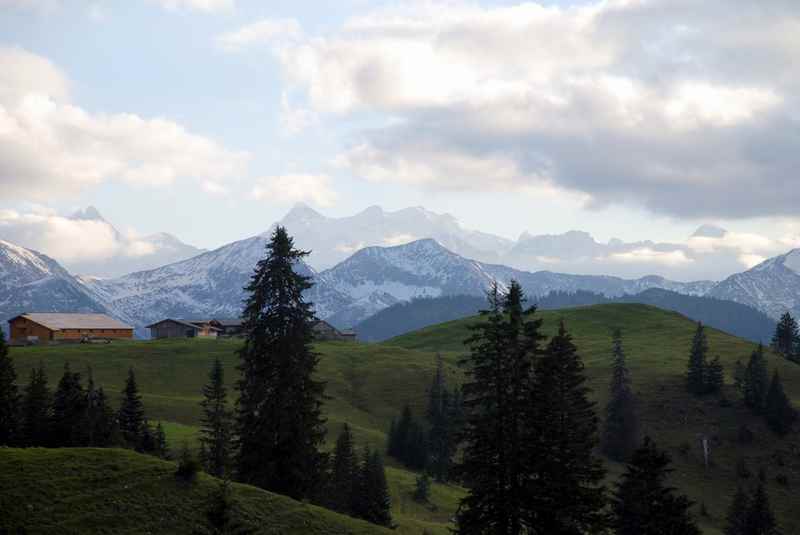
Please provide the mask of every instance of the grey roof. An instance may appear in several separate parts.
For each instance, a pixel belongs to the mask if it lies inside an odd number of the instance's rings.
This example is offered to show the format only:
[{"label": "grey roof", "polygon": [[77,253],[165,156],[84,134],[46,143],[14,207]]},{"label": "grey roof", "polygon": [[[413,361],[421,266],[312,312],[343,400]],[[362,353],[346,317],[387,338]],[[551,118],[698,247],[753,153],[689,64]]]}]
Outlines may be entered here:
[{"label": "grey roof", "polygon": [[152,328],[163,323],[167,322],[171,322],[187,327],[197,330],[201,328],[196,325],[183,320],[174,319],[170,318],[166,318],[155,323],[147,326],[144,328]]},{"label": "grey roof", "polygon": [[48,328],[53,331],[57,331],[67,329],[121,329],[132,330],[132,327],[103,314],[52,313],[26,313],[11,319],[22,317]]},{"label": "grey roof", "polygon": [[215,319],[213,321],[224,327],[233,327],[242,326],[245,322],[241,319]]}]

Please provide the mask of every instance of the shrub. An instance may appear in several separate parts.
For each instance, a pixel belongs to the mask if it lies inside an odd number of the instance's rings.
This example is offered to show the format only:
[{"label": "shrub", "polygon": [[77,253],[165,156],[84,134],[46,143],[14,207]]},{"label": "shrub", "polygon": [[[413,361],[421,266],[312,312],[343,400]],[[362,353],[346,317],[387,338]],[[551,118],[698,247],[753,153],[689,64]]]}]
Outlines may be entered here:
[{"label": "shrub", "polygon": [[194,458],[186,445],[185,444],[181,452],[177,468],[175,474],[176,478],[187,483],[193,483],[200,469],[200,463]]}]

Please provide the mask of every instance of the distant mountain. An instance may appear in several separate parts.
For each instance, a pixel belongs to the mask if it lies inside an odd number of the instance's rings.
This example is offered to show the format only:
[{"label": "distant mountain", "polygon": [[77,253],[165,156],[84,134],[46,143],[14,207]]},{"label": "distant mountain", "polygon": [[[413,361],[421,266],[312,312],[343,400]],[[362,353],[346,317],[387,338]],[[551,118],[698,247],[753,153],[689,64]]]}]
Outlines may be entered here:
[{"label": "distant mountain", "polygon": [[54,312],[106,312],[106,308],[87,293],[80,282],[54,260],[42,254],[5,241],[0,240],[0,319],[3,329],[7,329],[7,320],[25,311]]},{"label": "distant mountain", "polygon": [[653,276],[632,280],[606,276],[571,275],[544,271],[531,273],[495,264],[488,264],[465,258],[448,250],[434,240],[427,239],[393,247],[371,247],[363,249],[333,268],[320,273],[318,279],[323,287],[339,296],[350,296],[351,303],[339,309],[328,318],[331,323],[340,326],[351,326],[385,308],[397,303],[421,297],[436,297],[446,295],[464,295],[483,296],[495,279],[504,287],[513,279],[519,282],[529,296],[542,296],[554,291],[570,291],[586,290],[612,297],[636,293],[651,288],[663,288],[695,295],[703,295],[715,283],[708,281],[680,283]]},{"label": "distant mountain", "polygon": [[745,272],[732,275],[715,286],[708,294],[713,297],[739,302],[760,310],[772,318],[777,320],[782,314],[788,311],[796,315],[800,315],[800,249],[795,249],[783,255],[772,258]]},{"label": "distant mountain", "polygon": [[419,207],[408,208],[392,212],[383,210],[380,206],[372,206],[353,216],[338,218],[326,217],[305,204],[299,203],[279,223],[287,228],[299,247],[313,251],[308,263],[320,270],[331,268],[359,250],[371,246],[388,246],[404,244],[424,238],[434,239],[450,250],[461,255],[486,261],[498,261],[514,244],[511,240],[480,232],[463,229],[455,218],[448,214],[438,214]]},{"label": "distant mountain", "polygon": [[88,221],[95,221],[109,226],[117,244],[117,250],[112,256],[98,260],[91,260],[73,261],[66,264],[72,272],[99,277],[116,277],[135,272],[152,269],[193,257],[206,251],[187,244],[169,233],[158,233],[142,237],[133,238],[124,236],[93,207],[90,206],[73,214],[69,219]]},{"label": "distant mountain", "polygon": [[[775,322],[761,312],[742,304],[718,299],[680,294],[667,290],[653,288],[635,295],[626,295],[613,298],[587,291],[567,292],[558,291],[530,300],[543,310],[611,303],[639,303],[677,312],[689,318],[734,335],[757,342],[768,343],[774,333]],[[446,296],[444,297],[418,299],[393,305],[362,321],[355,328],[360,340],[377,342],[440,323],[473,316],[486,306],[486,298],[474,296]]]}]

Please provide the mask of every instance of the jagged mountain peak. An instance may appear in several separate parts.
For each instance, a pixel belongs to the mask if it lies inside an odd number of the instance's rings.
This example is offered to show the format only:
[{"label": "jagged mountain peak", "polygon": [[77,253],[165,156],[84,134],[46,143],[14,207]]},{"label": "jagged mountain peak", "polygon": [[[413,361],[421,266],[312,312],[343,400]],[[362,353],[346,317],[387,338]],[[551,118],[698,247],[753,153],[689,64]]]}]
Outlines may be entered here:
[{"label": "jagged mountain peak", "polygon": [[281,224],[286,225],[298,225],[296,224],[308,225],[315,222],[324,221],[326,217],[307,204],[302,202],[297,202],[290,210],[281,221]]},{"label": "jagged mountain peak", "polygon": [[91,205],[85,208],[80,209],[73,213],[69,218],[75,220],[97,221],[106,222],[105,218],[101,214],[98,209]]}]

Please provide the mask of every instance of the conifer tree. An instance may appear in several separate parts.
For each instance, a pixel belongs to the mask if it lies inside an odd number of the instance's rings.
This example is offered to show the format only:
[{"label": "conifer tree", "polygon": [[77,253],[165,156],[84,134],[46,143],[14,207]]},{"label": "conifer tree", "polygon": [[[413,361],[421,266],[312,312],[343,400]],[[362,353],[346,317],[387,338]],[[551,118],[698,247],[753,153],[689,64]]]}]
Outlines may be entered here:
[{"label": "conifer tree", "polygon": [[471,353],[462,361],[466,367],[467,381],[463,388],[466,415],[463,435],[464,447],[463,458],[457,472],[468,489],[468,495],[462,499],[457,516],[457,532],[461,534],[486,533],[501,535],[516,535],[523,532],[525,519],[528,515],[532,497],[527,491],[534,473],[533,460],[527,458],[526,433],[535,420],[535,412],[531,404],[534,388],[534,362],[539,353],[541,321],[533,316],[535,309],[523,310],[524,295],[518,283],[512,282],[507,294],[501,295],[496,283],[489,293],[489,308],[482,313],[483,320],[471,327],[472,335],[466,342]]},{"label": "conifer tree", "polygon": [[759,414],[763,412],[769,385],[769,380],[763,346],[759,345],[757,349],[752,354],[745,370],[745,375],[743,383],[743,395],[745,404],[755,412]]},{"label": "conifer tree", "polygon": [[710,393],[717,393],[721,391],[724,384],[724,370],[718,355],[707,365],[706,376],[706,391]]},{"label": "conifer tree", "polygon": [[154,435],[154,446],[153,455],[163,459],[170,459],[170,453],[166,438],[166,435],[162,424],[159,420],[157,424]]},{"label": "conifer tree", "polygon": [[150,425],[148,420],[145,417],[141,430],[138,442],[136,446],[136,451],[156,456],[158,456],[157,451],[156,439],[154,431]]},{"label": "conifer tree", "polygon": [[86,429],[84,433],[86,440],[86,444],[90,447],[107,447],[111,445],[114,422],[114,414],[109,404],[106,396],[102,387],[97,390],[93,377],[92,369],[90,367],[87,372],[86,405],[86,414],[85,421]]},{"label": "conifer tree", "polygon": [[536,417],[525,440],[527,445],[526,458],[532,461],[535,482],[528,494],[530,502],[524,519],[528,532],[543,535],[554,533],[578,535],[584,533],[601,531],[605,523],[605,490],[601,484],[605,473],[602,462],[593,452],[598,443],[598,421],[594,410],[595,404],[589,400],[583,363],[562,320],[557,335],[551,339],[544,354],[536,363],[535,372],[536,381],[532,401],[536,411]]},{"label": "conifer tree", "polygon": [[675,489],[666,485],[667,475],[672,471],[669,467],[670,461],[668,454],[657,449],[656,445],[646,436],[643,446],[637,450],[618,484],[612,500],[613,522],[616,535],[660,535],[667,534],[700,535],[700,531],[691,516],[689,510],[692,504],[685,496],[678,495]]},{"label": "conifer tree", "polygon": [[724,535],[747,535],[747,517],[750,505],[750,497],[740,485],[729,507],[726,518],[726,526],[724,531]]},{"label": "conifer tree", "polygon": [[87,410],[86,395],[81,384],[81,378],[80,373],[71,371],[68,363],[65,363],[64,372],[53,397],[51,445],[55,447],[78,447],[86,445],[87,424],[86,419]]},{"label": "conifer tree", "polygon": [[354,501],[354,514],[359,518],[375,524],[388,527],[392,526],[391,509],[391,501],[382,457],[378,451],[371,451],[365,447],[364,458],[360,472],[357,497]]},{"label": "conifer tree", "polygon": [[697,395],[701,395],[707,393],[707,379],[706,377],[708,344],[703,324],[698,322],[696,332],[693,339],[687,369],[687,388],[690,393]]},{"label": "conifer tree", "polygon": [[735,365],[733,377],[734,377],[734,385],[737,391],[743,394],[746,374],[746,370],[744,366],[741,361],[737,359]]},{"label": "conifer tree", "polygon": [[605,425],[602,438],[602,450],[604,454],[613,460],[620,462],[628,461],[637,447],[638,441],[639,423],[636,411],[636,401],[631,386],[630,374],[627,367],[621,330],[615,329],[612,335],[612,353],[613,357],[612,372],[612,377],[609,400],[606,409]]},{"label": "conifer tree", "polygon": [[797,418],[797,414],[785,392],[777,370],[775,370],[772,379],[766,398],[764,412],[767,423],[774,432],[782,436],[787,434],[791,430],[792,426]]},{"label": "conifer tree", "polygon": [[217,357],[213,362],[209,375],[209,383],[203,387],[203,394],[204,398],[202,402],[203,414],[201,421],[200,442],[202,446],[202,453],[201,460],[207,473],[219,478],[228,473],[232,452],[232,433],[233,429],[232,416],[227,406],[227,390],[224,383],[224,370],[221,360]]},{"label": "conifer tree", "polygon": [[267,247],[267,257],[259,262],[246,289],[248,295],[243,316],[246,337],[243,348],[239,351],[241,378],[238,383],[240,394],[237,406],[238,455],[237,464],[239,478],[244,482],[297,499],[309,497],[319,488],[326,466],[327,457],[319,450],[326,436],[321,410],[325,385],[312,378],[320,357],[312,351],[314,313],[311,304],[304,300],[303,293],[312,286],[310,278],[295,272],[295,268],[308,253],[294,248],[293,241],[280,225],[275,230]]},{"label": "conifer tree", "polygon": [[755,492],[750,502],[745,523],[746,527],[745,535],[779,535],[776,521],[770,506],[768,497],[763,482],[759,482]]},{"label": "conifer tree", "polygon": [[4,332],[0,328],[0,446],[8,446],[17,445],[21,439],[19,418],[20,404],[20,397],[16,382],[17,378],[16,372],[6,344]]},{"label": "conifer tree", "polygon": [[332,461],[332,467],[329,503],[332,510],[349,515],[354,515],[355,493],[358,489],[359,481],[359,464],[355,453],[353,437],[349,425],[345,423],[336,443]]},{"label": "conifer tree", "polygon": [[772,340],[772,346],[775,351],[790,360],[798,360],[797,350],[800,343],[800,329],[797,322],[788,311],[781,318],[776,327],[775,333]]},{"label": "conifer tree", "polygon": [[134,370],[130,368],[127,377],[125,387],[122,393],[122,399],[117,418],[120,431],[122,436],[128,447],[139,448],[141,439],[145,428],[145,420],[143,404],[139,393]]},{"label": "conifer tree", "polygon": [[23,396],[22,432],[24,445],[31,447],[42,447],[50,445],[52,402],[52,395],[48,385],[47,375],[41,362],[38,367],[31,371],[31,378]]},{"label": "conifer tree", "polygon": [[448,478],[456,448],[456,442],[453,436],[451,406],[452,400],[445,381],[443,361],[441,355],[437,353],[437,369],[429,393],[429,399],[427,413],[430,429],[427,442],[430,460],[428,464],[428,469],[435,479],[440,482],[445,482]]}]

